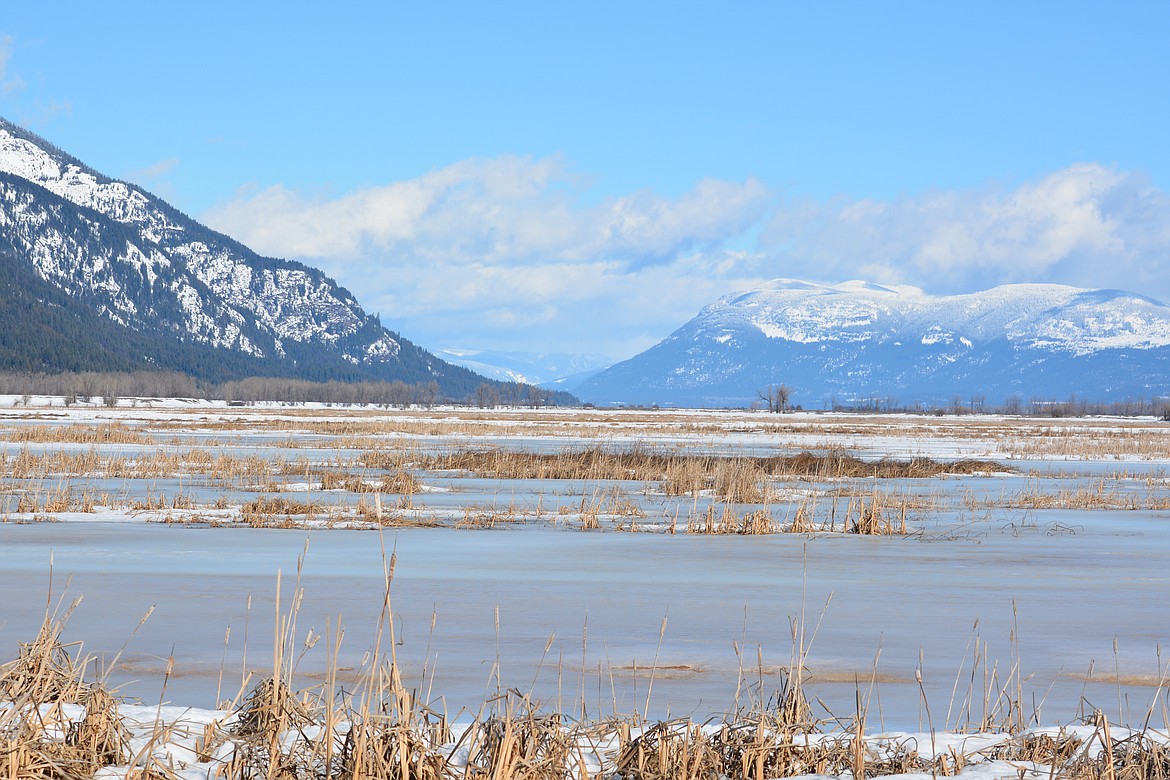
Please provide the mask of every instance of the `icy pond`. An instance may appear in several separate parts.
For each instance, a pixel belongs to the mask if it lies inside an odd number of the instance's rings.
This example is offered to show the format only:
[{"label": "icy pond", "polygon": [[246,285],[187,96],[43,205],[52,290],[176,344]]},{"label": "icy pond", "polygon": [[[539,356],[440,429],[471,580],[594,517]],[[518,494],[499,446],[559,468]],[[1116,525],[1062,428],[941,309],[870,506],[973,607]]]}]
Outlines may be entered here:
[{"label": "icy pond", "polygon": [[[391,588],[395,653],[409,685],[438,711],[477,711],[502,690],[527,692],[545,708],[591,718],[633,713],[705,718],[770,697],[798,661],[817,715],[852,716],[859,692],[868,699],[870,722],[896,728],[936,727],[966,726],[1005,706],[1000,691],[1046,723],[1067,723],[1098,707],[1125,721],[1140,720],[1170,669],[1160,649],[1170,638],[1170,428],[1160,420],[899,416],[563,410],[186,409],[179,406],[65,409],[43,399],[0,420],[0,455],[5,471],[0,529],[0,660],[32,637],[49,608],[61,615],[78,596],[65,633],[128,698],[204,708],[231,699],[270,670],[278,577],[287,614],[299,572],[304,599],[296,618],[296,638],[345,631],[336,665],[342,682],[354,688],[380,626],[386,556],[397,559]],[[550,478],[535,454],[589,450],[669,453],[683,467],[705,453],[728,459],[837,452],[874,464],[886,458],[976,459],[974,470],[882,479],[827,473],[751,477],[764,488],[765,504],[737,502],[708,487],[670,491],[660,471],[589,473]],[[782,533],[810,499],[820,521],[881,492],[889,518],[906,517],[908,535],[844,534],[845,525]],[[475,467],[419,467],[427,452],[526,452],[540,476],[490,474]],[[690,532],[690,521],[727,508],[737,520],[762,511],[776,521],[767,533]],[[301,684],[314,685],[328,664],[327,636],[298,661]],[[312,510],[245,512],[247,505],[278,500],[316,505]],[[346,524],[375,525],[374,504],[390,513],[383,530],[354,530]],[[414,481],[409,495],[380,481],[406,475]]]},{"label": "icy pond", "polygon": [[[914,671],[920,664],[933,717],[955,720],[966,698],[977,716],[984,705],[986,676],[1007,680],[1017,659],[1024,676],[1025,704],[1063,720],[1078,714],[1082,695],[1094,706],[1145,711],[1162,667],[1159,647],[1170,635],[1170,516],[1165,512],[1037,512],[1030,527],[994,527],[977,536],[935,539],[780,535],[749,537],[578,532],[538,526],[490,530],[404,529],[382,532],[219,528],[95,522],[0,525],[1,643],[30,639],[45,611],[52,558],[54,597],[85,596],[69,621],[67,635],[106,660],[128,645],[113,678],[128,696],[157,702],[168,655],[176,661],[163,696],[178,703],[205,707],[236,694],[244,665],[261,669],[270,658],[277,573],[282,572],[286,607],[304,546],[299,633],[344,625],[341,667],[357,667],[374,640],[384,583],[382,546],[397,553],[392,592],[398,658],[419,689],[452,714],[464,706],[474,710],[499,687],[530,691],[548,707],[597,715],[645,710],[651,680],[649,714],[705,716],[725,711],[762,689],[766,698],[780,681],[774,669],[793,660],[793,620],[803,619],[809,689],[841,717],[851,714],[858,686],[866,692],[875,667],[879,681],[872,705],[889,726],[916,727],[923,715]],[[309,681],[325,664],[324,642],[307,654],[300,667]],[[971,684],[974,639],[988,643]],[[135,634],[140,618],[154,604],[154,613]]]}]

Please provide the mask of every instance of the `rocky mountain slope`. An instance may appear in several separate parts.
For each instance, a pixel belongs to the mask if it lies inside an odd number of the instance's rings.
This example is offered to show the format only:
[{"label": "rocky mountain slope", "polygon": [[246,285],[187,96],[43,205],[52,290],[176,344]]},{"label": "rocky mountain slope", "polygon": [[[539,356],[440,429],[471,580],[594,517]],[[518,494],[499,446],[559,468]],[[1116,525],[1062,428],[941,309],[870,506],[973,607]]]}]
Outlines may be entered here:
[{"label": "rocky mountain slope", "polygon": [[913,287],[884,287],[857,281],[831,286],[781,278],[762,289],[728,296],[709,306],[656,346],[599,374],[575,390],[582,399],[599,403],[741,406],[754,402],[760,389],[783,383],[792,389],[792,402],[810,408],[871,402],[944,406],[956,398],[983,397],[989,405],[1017,399],[1082,397],[1100,401],[1170,394],[1170,307],[1138,294],[1112,290],[1090,290],[1050,284],[1007,285],[967,295],[933,296]]},{"label": "rocky mountain slope", "polygon": [[[103,336],[83,360],[87,369],[106,361],[112,367],[164,367],[213,378],[262,374],[310,379],[436,381],[444,393],[460,398],[484,380],[470,371],[447,363],[388,330],[364,312],[353,296],[319,271],[295,262],[262,257],[230,238],[207,228],[136,186],[105,177],[31,133],[0,119],[0,264],[4,267],[0,300],[25,299],[25,321],[0,322],[0,361],[6,354],[30,370],[74,370],[79,367],[56,358],[79,331],[77,322],[96,326]],[[59,348],[44,348],[35,361],[16,346],[29,341],[29,331]],[[44,319],[54,306],[68,309],[70,316]],[[30,283],[45,294],[27,296]],[[62,332],[61,321],[75,324]]]}]

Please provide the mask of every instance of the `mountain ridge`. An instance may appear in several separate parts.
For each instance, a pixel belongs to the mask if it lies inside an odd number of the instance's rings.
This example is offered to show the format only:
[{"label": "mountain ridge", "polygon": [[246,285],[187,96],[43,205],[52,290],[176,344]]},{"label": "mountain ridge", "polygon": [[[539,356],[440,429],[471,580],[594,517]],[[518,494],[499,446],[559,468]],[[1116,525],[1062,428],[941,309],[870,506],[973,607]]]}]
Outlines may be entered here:
[{"label": "mountain ridge", "polygon": [[760,388],[783,382],[793,387],[793,401],[814,407],[877,398],[897,399],[903,403],[941,405],[957,395],[980,394],[997,403],[1011,396],[1065,397],[1073,393],[1104,400],[1166,392],[1170,363],[1170,307],[1153,298],[1120,290],[1086,289],[1054,284],[1003,285],[976,293],[936,296],[910,286],[886,286],[857,281],[832,285],[780,278],[754,290],[734,293],[717,300],[654,347],[597,375],[575,389],[582,399],[599,403],[740,406],[753,403]]},{"label": "mountain ridge", "polygon": [[[191,368],[177,364],[209,347],[224,356],[224,370],[210,372],[219,379],[262,374],[319,380],[399,380],[411,383],[435,381],[449,397],[468,397],[486,379],[462,367],[451,365],[381,325],[379,317],[367,315],[353,295],[320,271],[295,261],[261,256],[234,239],[206,227],[140,187],[105,176],[31,132],[0,118],[0,259],[11,265],[9,279],[21,276],[15,265],[26,264],[41,280],[65,292],[69,299],[56,305],[85,307],[122,328],[121,338],[138,345],[133,368]],[[72,370],[46,350],[42,370]],[[45,337],[65,346],[60,327],[44,329]],[[110,339],[119,334],[101,328]],[[76,317],[89,321],[79,308]],[[10,287],[8,296],[20,298]]]}]

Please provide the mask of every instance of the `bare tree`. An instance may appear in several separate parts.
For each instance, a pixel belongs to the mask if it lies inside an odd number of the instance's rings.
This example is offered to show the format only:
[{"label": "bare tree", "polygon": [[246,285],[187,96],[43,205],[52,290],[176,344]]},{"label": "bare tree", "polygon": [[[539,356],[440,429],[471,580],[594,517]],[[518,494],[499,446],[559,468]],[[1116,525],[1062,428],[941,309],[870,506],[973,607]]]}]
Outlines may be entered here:
[{"label": "bare tree", "polygon": [[494,408],[499,405],[500,399],[498,391],[492,386],[486,383],[481,383],[477,388],[475,392],[475,401],[477,406],[481,408]]},{"label": "bare tree", "polygon": [[420,383],[414,386],[414,397],[415,403],[429,409],[433,407],[438,400],[440,391],[437,381],[432,380],[425,383]]},{"label": "bare tree", "polygon": [[789,401],[791,394],[791,389],[785,384],[771,385],[757,393],[760,400],[764,402],[769,411],[775,413],[783,413],[787,411]]}]

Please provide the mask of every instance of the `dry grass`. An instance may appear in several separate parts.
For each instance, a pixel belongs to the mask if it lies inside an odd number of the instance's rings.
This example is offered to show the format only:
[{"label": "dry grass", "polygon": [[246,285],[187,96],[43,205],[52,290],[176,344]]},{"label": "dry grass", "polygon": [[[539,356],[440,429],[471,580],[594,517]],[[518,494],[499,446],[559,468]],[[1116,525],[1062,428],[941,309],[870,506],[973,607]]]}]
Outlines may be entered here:
[{"label": "dry grass", "polygon": [[1147,730],[1134,732],[1115,740],[1105,714],[1097,710],[1092,721],[1097,730],[1086,740],[1061,728],[1054,733],[1026,733],[981,752],[984,757],[1011,762],[1053,767],[1052,776],[1068,780],[1165,780],[1170,777],[1170,745]]},{"label": "dry grass", "polygon": [[[743,412],[687,412],[547,410],[383,410],[242,409],[220,418],[206,410],[151,412],[110,410],[116,421],[69,424],[0,423],[14,448],[0,456],[0,495],[4,519],[52,518],[64,512],[176,510],[199,522],[198,494],[209,489],[223,497],[239,490],[272,493],[333,491],[338,507],[311,521],[345,527],[347,517],[373,526],[394,522],[480,527],[510,521],[508,509],[484,508],[482,487],[463,488],[458,481],[466,475],[523,481],[559,480],[589,483],[562,488],[539,484],[508,488],[533,491],[529,504],[539,504],[542,490],[581,496],[580,527],[665,531],[661,522],[641,522],[646,514],[658,514],[656,495],[695,499],[693,505],[667,501],[661,512],[672,532],[686,526],[702,533],[753,533],[853,530],[862,533],[901,533],[907,508],[924,513],[961,510],[1101,509],[1170,510],[1170,480],[1148,470],[1116,472],[1086,485],[1071,466],[1067,475],[1036,476],[1024,490],[977,497],[978,484],[968,479],[959,492],[938,487],[936,495],[876,495],[874,481],[922,479],[1012,471],[1001,460],[982,457],[950,461],[919,457],[880,457],[887,442],[949,441],[957,452],[1065,454],[1061,457],[1170,457],[1170,427],[1147,420],[1111,420],[897,417],[853,415],[768,415]],[[521,435],[575,442],[553,453],[518,451],[512,445],[485,447],[476,438]],[[463,523],[449,496],[432,510],[422,481],[430,477],[455,483],[448,490],[469,493]],[[785,505],[790,481],[828,483],[801,487],[838,500]],[[248,507],[249,520],[285,527],[306,522],[306,517]],[[751,446],[794,453],[755,458],[734,453],[728,434],[756,439]],[[262,435],[237,436],[228,450],[201,435],[216,430]],[[272,446],[309,446],[326,451],[296,456],[274,454]],[[634,445],[587,444],[615,433]],[[562,515],[524,512],[555,524]],[[189,446],[193,439],[175,432],[200,432],[200,446]],[[122,480],[121,485],[94,487],[96,480]],[[122,444],[153,443],[159,446],[127,450]],[[374,502],[375,494],[398,496],[397,501]],[[178,480],[162,492],[156,480]],[[685,447],[668,438],[686,436]]]},{"label": "dry grass", "polygon": [[1102,478],[1069,487],[1063,486],[1058,481],[1054,487],[1044,484],[1053,480],[1033,481],[1021,490],[996,496],[979,496],[968,490],[962,498],[962,504],[965,508],[973,510],[1002,508],[1048,510],[1126,510],[1130,511],[1170,509],[1170,495],[1164,483],[1148,480],[1144,490],[1124,489],[1113,479]]},{"label": "dry grass", "polygon": [[[1017,458],[1170,459],[1170,427],[1151,418],[1019,418],[986,416],[878,415],[839,413],[775,415],[746,411],[687,411],[531,409],[503,408],[488,410],[342,408],[318,409],[286,407],[237,409],[224,413],[203,409],[154,411],[148,416],[127,407],[107,411],[120,422],[67,425],[10,424],[4,432],[10,441],[17,436],[38,436],[50,441],[81,440],[90,435],[81,429],[97,426],[112,427],[110,434],[149,443],[153,435],[174,431],[287,434],[278,445],[290,448],[315,445],[319,439],[349,449],[378,449],[394,438],[415,440],[438,436],[473,439],[482,436],[537,436],[600,440],[617,432],[649,441],[687,437],[763,436],[782,449],[795,449],[839,445],[866,448],[889,441],[938,441],[981,456]],[[22,417],[35,420],[33,412]]]},{"label": "dry grass", "polygon": [[328,471],[311,472],[309,476],[318,480],[318,490],[337,490],[360,494],[374,492],[393,494],[413,495],[422,491],[422,484],[410,471],[401,470],[385,474],[375,479],[362,475],[344,472]]},{"label": "dry grass", "polygon": [[720,512],[712,504],[703,515],[689,518],[686,529],[689,534],[698,534],[749,535],[774,533],[777,529],[777,524],[769,511],[763,509],[747,512],[740,518],[730,506],[723,506]]},{"label": "dry grass", "polygon": [[845,533],[867,536],[905,536],[909,534],[907,523],[908,511],[913,503],[907,496],[890,494],[875,488],[869,492],[852,495],[846,494],[843,501],[840,496],[832,495],[818,503],[816,496],[807,497],[798,504],[789,521],[771,525],[771,530],[794,534]]},{"label": "dry grass", "polygon": [[117,422],[96,422],[88,424],[15,426],[6,430],[5,435],[9,441],[25,444],[30,443],[112,444],[148,444],[153,442],[151,437],[138,428]]},{"label": "dry grass", "polygon": [[[637,715],[587,722],[545,711],[519,691],[510,691],[486,704],[465,730],[454,732],[445,717],[426,707],[401,681],[388,593],[395,565],[390,559],[382,625],[354,691],[342,692],[334,663],[319,686],[297,692],[292,685],[298,660],[321,639],[311,631],[301,642],[296,619],[302,595],[298,585],[287,613],[277,600],[271,674],[258,683],[231,716],[206,724],[195,748],[198,771],[223,780],[545,780],[621,778],[648,780],[760,780],[809,774],[871,778],[913,772],[946,778],[991,759],[1038,767],[1041,775],[1079,780],[1167,780],[1170,776],[1170,746],[1156,732],[1118,729],[1096,711],[1087,738],[1063,731],[1025,730],[1018,721],[1000,743],[977,752],[925,750],[921,742],[868,736],[860,690],[855,718],[816,720],[802,687],[802,671],[808,662],[803,630],[794,622],[794,672],[782,674],[777,695],[716,721],[700,722],[687,718],[648,722]],[[16,659],[0,666],[0,775],[8,780],[83,780],[108,767],[138,780],[172,780],[176,775],[165,755],[174,725],[157,720],[139,752],[130,754],[131,735],[118,714],[119,700],[102,687],[83,680],[89,659],[75,658],[59,639],[64,623],[47,619],[32,642],[21,645]],[[325,642],[336,661],[342,635],[339,624]]]},{"label": "dry grass", "polygon": [[0,471],[13,480],[30,480],[64,476],[118,479],[155,479],[196,474],[206,476],[209,482],[231,487],[290,473],[290,466],[282,460],[269,460],[256,456],[235,456],[203,449],[180,451],[154,450],[134,458],[118,455],[102,455],[94,448],[81,453],[64,451],[35,453],[25,448],[14,456],[0,455]]},{"label": "dry grass", "polygon": [[871,496],[859,498],[856,503],[856,514],[854,514],[854,502],[850,501],[846,511],[845,521],[849,533],[872,536],[906,535],[906,504],[904,503],[897,507],[887,507],[885,495],[875,490]]},{"label": "dry grass", "polygon": [[266,498],[261,497],[243,505],[241,509],[241,520],[252,527],[291,527],[296,519],[310,520],[323,512],[322,505],[297,501],[282,497]]},{"label": "dry grass", "polygon": [[[60,638],[64,623],[47,616],[34,640],[20,646],[17,658],[0,667],[0,770],[7,780],[71,780],[93,776],[99,768],[128,761],[129,735],[118,714],[118,700],[102,687],[85,682],[84,676],[91,659],[72,657]],[[84,713],[79,719],[67,713],[68,704],[82,707]]]},{"label": "dry grass", "polygon": [[758,488],[744,487],[765,478],[796,478],[818,480],[853,478],[903,479],[924,478],[946,474],[969,474],[1013,470],[1002,464],[971,459],[949,462],[920,457],[904,460],[887,458],[869,462],[838,449],[819,454],[810,452],[762,457],[733,457],[668,453],[638,448],[619,450],[591,448],[557,453],[540,453],[500,450],[465,450],[443,455],[420,456],[417,462],[420,467],[429,470],[469,471],[480,476],[500,479],[609,480],[663,481],[668,493],[678,496],[708,489],[723,494],[730,492],[759,493]]}]

